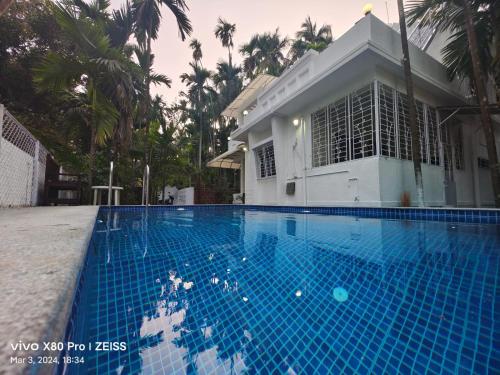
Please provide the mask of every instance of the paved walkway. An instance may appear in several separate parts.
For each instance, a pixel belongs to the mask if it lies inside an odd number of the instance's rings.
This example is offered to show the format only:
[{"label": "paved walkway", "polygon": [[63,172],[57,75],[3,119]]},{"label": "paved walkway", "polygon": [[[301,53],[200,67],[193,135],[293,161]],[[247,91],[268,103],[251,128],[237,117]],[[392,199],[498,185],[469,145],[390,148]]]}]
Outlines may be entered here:
[{"label": "paved walkway", "polygon": [[[90,238],[98,208],[94,206],[80,206],[78,207],[54,207],[12,208],[0,209],[0,374],[25,373],[32,367],[22,363],[11,363],[11,357],[20,360],[36,353],[30,350],[14,349],[10,346],[21,341],[25,344],[39,343],[41,350],[43,341],[62,342],[70,309],[77,278]],[[50,371],[50,366],[41,366],[37,368],[43,373]],[[54,355],[45,352],[41,355]]]}]

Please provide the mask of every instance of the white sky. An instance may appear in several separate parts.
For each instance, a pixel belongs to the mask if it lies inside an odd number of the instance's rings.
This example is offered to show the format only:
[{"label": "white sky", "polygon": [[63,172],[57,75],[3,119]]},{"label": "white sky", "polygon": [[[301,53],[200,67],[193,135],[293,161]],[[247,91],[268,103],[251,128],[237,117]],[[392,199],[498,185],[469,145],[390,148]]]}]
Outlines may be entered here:
[{"label": "white sky", "polygon": [[[327,24],[331,25],[334,38],[338,38],[363,16],[362,8],[369,1],[363,0],[205,0],[186,0],[189,7],[188,15],[193,25],[192,37],[196,38],[202,42],[203,58],[202,63],[207,68],[213,70],[218,60],[222,58],[227,59],[227,51],[214,36],[214,29],[219,16],[236,25],[236,33],[234,37],[235,48],[233,54],[233,61],[239,63],[241,58],[237,51],[240,46],[249,40],[252,34],[275,30],[278,26],[282,36],[287,35],[292,38],[308,14],[318,25]],[[169,103],[178,96],[178,92],[185,89],[178,76],[190,69],[188,65],[192,58],[189,41],[182,42],[179,37],[174,18],[164,5],[163,10],[163,17],[159,37],[153,44],[153,51],[155,55],[155,64],[154,68],[156,72],[165,74],[172,79],[172,89],[164,86],[153,88],[153,92],[163,95],[165,101]],[[397,0],[373,0],[373,14],[385,22],[397,22]],[[112,7],[119,7],[126,0],[111,0]]]}]

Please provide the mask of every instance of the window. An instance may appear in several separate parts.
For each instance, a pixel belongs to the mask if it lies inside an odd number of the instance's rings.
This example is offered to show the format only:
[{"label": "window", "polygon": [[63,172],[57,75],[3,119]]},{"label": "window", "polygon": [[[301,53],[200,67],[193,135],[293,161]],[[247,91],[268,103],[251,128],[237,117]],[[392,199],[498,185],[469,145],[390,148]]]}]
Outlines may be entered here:
[{"label": "window", "polygon": [[312,124],[312,155],[313,167],[317,167],[322,166],[329,164],[328,155],[328,139],[327,114],[327,108],[322,108],[324,109],[319,110],[312,114],[311,118]]},{"label": "window", "polygon": [[338,101],[328,107],[328,128],[330,135],[330,159],[329,164],[342,162],[348,160],[348,145],[347,141],[348,137],[348,129],[347,106],[348,105],[347,96]]},{"label": "window", "polygon": [[433,165],[440,165],[439,144],[439,138],[437,117],[435,109],[429,106],[426,106],[426,118],[428,129],[428,134],[429,156],[429,163]]},{"label": "window", "polygon": [[358,159],[371,156],[376,154],[375,127],[374,120],[373,83],[351,94],[350,98],[351,104],[351,141],[352,159]]},{"label": "window", "polygon": [[427,141],[425,125],[424,114],[424,105],[421,101],[416,101],[417,126],[419,134],[420,148],[420,152],[421,162],[427,163]]},{"label": "window", "polygon": [[463,170],[464,168],[464,159],[463,142],[463,138],[461,124],[457,124],[455,130],[454,137],[455,159],[455,168],[458,170]]},{"label": "window", "polygon": [[261,146],[255,150],[257,168],[257,172],[258,178],[263,178],[277,175],[276,174],[274,151],[273,143],[269,142],[262,146]]},{"label": "window", "polygon": [[412,160],[411,133],[409,123],[408,102],[407,97],[404,93],[397,92],[397,111],[399,131],[399,138],[400,158],[407,160]]},{"label": "window", "polygon": [[[377,154],[375,119],[377,115],[380,134],[380,155],[408,160],[412,160],[412,141],[409,117],[408,99],[406,95],[385,84],[377,83],[372,83],[311,114],[312,150],[312,167],[318,167],[372,156]],[[417,127],[420,144],[420,150],[421,162],[433,165],[440,165],[440,140],[436,109],[424,103],[416,100]],[[378,96],[378,114],[375,110],[375,100]],[[460,149],[461,144],[454,144],[455,148]],[[376,97],[374,88],[378,89]],[[463,160],[455,162],[463,164]]]},{"label": "window", "polygon": [[397,139],[395,123],[394,104],[394,90],[388,86],[381,84],[379,86],[379,110],[380,120],[379,118],[380,129],[381,154],[390,157],[397,157]]}]

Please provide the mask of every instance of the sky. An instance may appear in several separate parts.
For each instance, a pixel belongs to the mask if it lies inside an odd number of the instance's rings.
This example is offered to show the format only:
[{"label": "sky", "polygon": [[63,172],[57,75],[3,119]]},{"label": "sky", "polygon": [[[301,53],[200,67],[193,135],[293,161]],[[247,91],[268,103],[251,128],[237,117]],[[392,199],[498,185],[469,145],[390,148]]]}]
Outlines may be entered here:
[{"label": "sky", "polygon": [[[204,67],[214,70],[218,61],[222,58],[227,59],[227,51],[214,36],[214,30],[219,17],[237,25],[234,40],[233,62],[239,63],[242,59],[237,50],[256,33],[273,31],[278,27],[281,35],[293,36],[308,15],[319,25],[330,24],[334,38],[338,38],[363,16],[362,9],[367,2],[373,4],[373,14],[385,22],[397,22],[397,0],[230,0],[185,0],[189,7],[188,16],[192,23],[193,31],[191,38],[197,38],[202,44],[203,57],[202,62]],[[152,88],[152,92],[161,95],[168,104],[174,101],[185,88],[179,77],[182,73],[190,71],[189,63],[192,59],[192,52],[189,46],[189,39],[183,42],[179,37],[175,19],[165,6],[162,6],[163,17],[158,39],[153,44],[153,51],[155,55],[154,70],[158,73],[166,74],[172,81],[172,87],[161,86]],[[112,6],[116,8],[121,6],[126,0],[111,0]]]}]

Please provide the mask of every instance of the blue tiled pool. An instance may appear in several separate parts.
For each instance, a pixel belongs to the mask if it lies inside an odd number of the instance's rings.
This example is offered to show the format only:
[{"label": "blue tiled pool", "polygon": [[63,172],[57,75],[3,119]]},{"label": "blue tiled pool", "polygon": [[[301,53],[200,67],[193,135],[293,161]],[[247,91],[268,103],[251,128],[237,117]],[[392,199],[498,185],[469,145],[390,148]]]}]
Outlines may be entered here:
[{"label": "blue tiled pool", "polygon": [[72,356],[83,356],[86,363],[67,365],[64,371],[71,373],[223,374],[227,373],[268,374],[274,373],[395,374],[423,373],[469,374],[499,373],[500,365],[500,225],[454,222],[452,218],[441,221],[401,220],[371,217],[337,216],[311,212],[289,212],[240,207],[164,209],[101,209],[76,297],[66,340],[78,343],[112,342],[125,343],[125,350],[70,352]]}]

